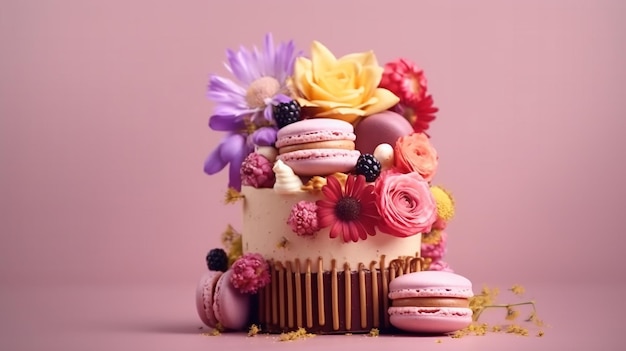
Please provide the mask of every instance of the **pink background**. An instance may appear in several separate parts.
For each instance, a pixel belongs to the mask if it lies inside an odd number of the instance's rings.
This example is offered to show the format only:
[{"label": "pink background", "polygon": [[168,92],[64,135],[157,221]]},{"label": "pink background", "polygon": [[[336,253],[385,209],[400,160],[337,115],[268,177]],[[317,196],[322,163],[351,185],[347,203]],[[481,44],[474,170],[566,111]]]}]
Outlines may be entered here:
[{"label": "pink background", "polygon": [[[623,225],[625,125],[623,114],[626,48],[626,5],[620,1],[354,1],[185,1],[142,0],[97,2],[76,0],[36,1],[4,0],[0,16],[0,268],[0,323],[7,328],[0,342],[17,349],[32,347],[36,342],[88,349],[89,340],[121,340],[99,334],[71,340],[55,334],[32,338],[28,335],[39,328],[32,318],[69,328],[88,325],[86,315],[99,314],[113,330],[128,332],[116,349],[139,342],[167,345],[161,334],[136,340],[120,320],[163,320],[165,326],[145,330],[196,335],[199,324],[193,308],[193,288],[204,268],[204,256],[229,222],[240,229],[240,206],[222,206],[227,174],[208,177],[202,173],[203,160],[222,137],[206,126],[213,106],[204,96],[209,72],[224,74],[224,49],[261,44],[264,33],[270,31],[280,40],[292,39],[308,54],[311,40],[319,40],[339,55],[373,49],[381,63],[402,56],[418,62],[426,71],[434,98],[441,111],[430,132],[440,156],[440,170],[434,182],[452,189],[457,201],[457,217],[450,226],[448,260],[456,271],[470,278],[476,286],[521,283],[544,293],[544,309],[566,323],[574,323],[556,307],[570,308],[577,303],[558,305],[560,285],[572,291],[589,285],[604,286],[614,294],[625,289]],[[583,327],[570,325],[561,336]],[[175,346],[189,341],[179,340],[168,339]],[[35,291],[45,291],[45,304]],[[494,344],[512,339],[494,337]]]}]

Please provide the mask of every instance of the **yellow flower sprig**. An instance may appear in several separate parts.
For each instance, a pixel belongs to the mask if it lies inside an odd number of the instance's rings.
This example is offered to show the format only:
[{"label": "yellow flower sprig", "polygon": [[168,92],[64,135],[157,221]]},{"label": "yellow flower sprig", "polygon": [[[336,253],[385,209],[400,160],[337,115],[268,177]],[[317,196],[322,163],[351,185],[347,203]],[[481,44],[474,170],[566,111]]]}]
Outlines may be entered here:
[{"label": "yellow flower sprig", "polygon": [[[529,336],[529,329],[517,324],[502,325],[495,325],[490,328],[487,323],[479,323],[478,320],[485,310],[501,308],[506,310],[505,321],[514,321],[519,317],[520,313],[517,307],[531,305],[532,309],[530,316],[523,321],[530,322],[539,327],[544,327],[543,321],[537,317],[537,310],[534,300],[505,304],[496,302],[499,292],[499,288],[491,288],[484,286],[480,293],[470,299],[470,307],[473,312],[473,323],[466,328],[458,331],[451,336],[457,338],[471,334],[479,336],[484,335],[488,332],[502,332],[524,336]],[[514,294],[520,296],[524,294],[525,290],[523,286],[517,284],[508,289]],[[539,338],[544,335],[543,329],[536,334]]]},{"label": "yellow flower sprig", "polygon": [[261,332],[261,328],[257,325],[256,324],[252,324],[249,329],[248,334],[249,337],[255,336]]},{"label": "yellow flower sprig", "polygon": [[235,230],[231,225],[228,225],[225,231],[222,233],[221,240],[228,257],[230,265],[240,257],[243,255],[242,241],[242,237],[240,233]]},{"label": "yellow flower sprig", "polygon": [[225,204],[233,204],[240,200],[242,200],[244,197],[241,193],[233,188],[228,188],[228,189],[225,195],[225,201],[224,199]]}]

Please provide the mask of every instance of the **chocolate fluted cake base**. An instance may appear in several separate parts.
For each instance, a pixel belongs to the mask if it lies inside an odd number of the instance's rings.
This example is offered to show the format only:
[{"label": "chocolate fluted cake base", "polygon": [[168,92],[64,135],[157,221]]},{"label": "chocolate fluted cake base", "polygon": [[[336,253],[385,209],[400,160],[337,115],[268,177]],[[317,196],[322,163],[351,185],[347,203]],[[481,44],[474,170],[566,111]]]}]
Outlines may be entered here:
[{"label": "chocolate fluted cake base", "polygon": [[[384,255],[380,261],[371,263],[368,267],[361,263],[356,271],[345,265],[339,270],[332,261],[332,270],[320,273],[312,272],[311,260],[307,260],[303,265],[298,259],[294,262],[271,262],[272,279],[270,284],[263,288],[258,295],[256,321],[264,332],[275,333],[287,332],[303,328],[310,333],[323,334],[366,333],[376,328],[383,332],[391,328],[387,312],[389,306],[388,285],[391,280],[402,274],[420,270],[422,258],[406,257],[395,259],[386,267]],[[321,269],[322,264],[320,258],[317,263]]]}]

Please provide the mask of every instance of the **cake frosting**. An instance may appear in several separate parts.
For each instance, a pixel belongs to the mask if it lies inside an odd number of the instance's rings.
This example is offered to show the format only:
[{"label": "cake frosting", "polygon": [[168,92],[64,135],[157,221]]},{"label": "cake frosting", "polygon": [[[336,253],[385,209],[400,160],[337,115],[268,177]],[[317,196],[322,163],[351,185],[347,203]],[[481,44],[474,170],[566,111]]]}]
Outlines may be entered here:
[{"label": "cake frosting", "polygon": [[250,323],[257,323],[262,330],[278,333],[304,329],[313,333],[368,332],[374,328],[389,332],[389,285],[397,276],[429,269],[450,269],[444,259],[446,236],[441,234],[454,213],[454,203],[450,192],[432,183],[437,173],[439,157],[427,131],[436,113],[423,71],[408,59],[398,59],[381,66],[372,50],[338,57],[320,42],[313,42],[309,56],[297,50],[293,41],[276,44],[268,33],[262,49],[228,51],[226,67],[237,81],[214,75],[209,80],[208,96],[215,104],[215,111],[208,122],[211,129],[227,133],[219,145],[206,159],[204,170],[210,176],[228,167],[228,199],[242,207],[242,230],[229,240],[221,256],[207,257],[208,266],[231,271],[229,284],[255,299]]}]

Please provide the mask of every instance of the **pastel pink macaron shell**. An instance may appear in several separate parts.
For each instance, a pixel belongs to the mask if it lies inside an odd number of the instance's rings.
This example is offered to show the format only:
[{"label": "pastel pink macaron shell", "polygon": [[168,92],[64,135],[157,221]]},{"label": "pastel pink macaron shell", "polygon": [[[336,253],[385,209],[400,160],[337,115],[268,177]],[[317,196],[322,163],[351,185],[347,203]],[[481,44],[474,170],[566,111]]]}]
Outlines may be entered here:
[{"label": "pastel pink macaron shell", "polygon": [[396,142],[400,137],[412,134],[414,130],[408,120],[401,115],[392,111],[386,111],[368,116],[362,119],[355,127],[356,141],[355,140],[356,149],[363,153],[373,154],[376,147],[380,144],[386,143],[394,146]]},{"label": "pastel pink macaron shell", "polygon": [[[439,271],[423,271],[403,275],[392,280],[389,285],[389,296],[391,300],[403,298],[420,297],[469,298],[473,296],[471,281],[460,275],[451,272]],[[388,310],[391,324],[401,330],[418,333],[449,333],[467,327],[472,321],[472,310],[464,307],[397,307],[391,306]]]},{"label": "pastel pink macaron shell", "polygon": [[354,131],[352,124],[338,119],[320,118],[314,118],[300,121],[290,124],[278,130],[277,135],[276,147],[280,148],[286,146],[314,142],[336,140],[347,140],[354,141],[356,137]]},{"label": "pastel pink macaron shell", "polygon": [[217,320],[221,323],[222,327],[227,330],[241,330],[248,326],[250,317],[251,301],[251,295],[241,293],[234,287],[230,281],[232,275],[232,271],[228,270],[218,280],[214,295],[213,307],[213,311]]},{"label": "pastel pink macaron shell", "polygon": [[356,150],[332,149],[306,149],[304,150],[299,150],[279,155],[277,158],[282,161],[292,169],[295,174],[303,176],[328,175],[337,172],[349,172],[354,168],[361,153]]},{"label": "pastel pink macaron shell", "polygon": [[196,291],[196,306],[198,314],[203,323],[211,328],[215,328],[218,322],[213,311],[214,291],[219,278],[222,276],[222,272],[214,271],[208,271],[207,273],[203,274],[198,283]]},{"label": "pastel pink macaron shell", "polygon": [[472,321],[472,314],[470,309],[464,308],[444,308],[432,307],[428,308],[410,307],[393,307],[389,309],[390,315],[390,323],[395,327],[406,332],[442,334],[456,331],[464,328],[470,325]]},{"label": "pastel pink macaron shell", "polygon": [[460,275],[451,272],[441,271],[423,271],[413,273],[405,274],[394,279],[389,283],[389,298],[393,299],[397,298],[416,297],[447,297],[468,298],[473,296],[472,285],[470,280]]}]

